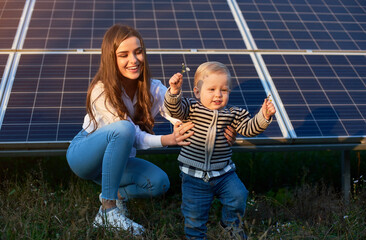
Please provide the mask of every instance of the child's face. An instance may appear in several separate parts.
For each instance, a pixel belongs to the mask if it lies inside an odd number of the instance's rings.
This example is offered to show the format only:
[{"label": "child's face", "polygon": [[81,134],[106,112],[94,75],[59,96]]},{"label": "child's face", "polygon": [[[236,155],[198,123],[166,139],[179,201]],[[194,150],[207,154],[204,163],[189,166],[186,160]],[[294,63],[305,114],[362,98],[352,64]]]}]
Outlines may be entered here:
[{"label": "child's face", "polygon": [[206,108],[213,110],[219,110],[223,108],[227,105],[229,98],[230,89],[229,88],[229,80],[227,75],[222,73],[212,73],[204,78],[204,80],[198,82],[198,86],[195,87],[194,90],[195,95]]}]

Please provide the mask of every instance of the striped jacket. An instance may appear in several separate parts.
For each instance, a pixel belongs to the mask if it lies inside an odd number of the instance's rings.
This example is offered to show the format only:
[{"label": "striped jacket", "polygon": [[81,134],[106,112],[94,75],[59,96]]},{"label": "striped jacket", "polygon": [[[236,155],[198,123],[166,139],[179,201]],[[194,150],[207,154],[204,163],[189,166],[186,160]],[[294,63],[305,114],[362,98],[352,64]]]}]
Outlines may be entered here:
[{"label": "striped jacket", "polygon": [[177,95],[171,95],[169,89],[165,95],[164,105],[167,111],[172,117],[177,118],[185,122],[190,121],[194,123],[192,130],[194,133],[188,140],[192,144],[182,147],[178,160],[182,163],[207,172],[210,171],[223,169],[228,165],[232,163],[231,159],[232,151],[224,135],[224,131],[228,125],[232,126],[238,133],[244,136],[251,137],[255,136],[261,133],[268,127],[269,123],[264,117],[261,111],[251,119],[249,112],[238,107],[226,107],[220,110],[211,110],[203,106],[200,102],[193,98],[183,98],[181,92]]}]

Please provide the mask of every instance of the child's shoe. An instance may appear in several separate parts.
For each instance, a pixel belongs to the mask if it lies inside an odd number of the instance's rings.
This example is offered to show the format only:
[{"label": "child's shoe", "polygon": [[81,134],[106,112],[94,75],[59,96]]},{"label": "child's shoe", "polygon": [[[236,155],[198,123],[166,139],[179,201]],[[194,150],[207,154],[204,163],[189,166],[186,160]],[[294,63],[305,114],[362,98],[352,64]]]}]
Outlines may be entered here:
[{"label": "child's shoe", "polygon": [[243,229],[239,227],[226,226],[222,221],[220,221],[220,225],[223,229],[229,235],[231,240],[247,240],[248,238],[245,233]]}]

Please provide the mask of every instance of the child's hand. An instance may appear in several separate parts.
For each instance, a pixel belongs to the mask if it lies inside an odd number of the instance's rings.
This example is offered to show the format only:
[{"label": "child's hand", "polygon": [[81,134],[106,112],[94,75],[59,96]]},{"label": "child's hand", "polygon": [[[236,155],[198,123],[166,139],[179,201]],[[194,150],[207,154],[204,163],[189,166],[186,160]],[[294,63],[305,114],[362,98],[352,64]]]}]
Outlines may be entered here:
[{"label": "child's hand", "polygon": [[270,116],[273,116],[276,112],[276,110],[273,103],[272,102],[269,98],[266,98],[264,101],[263,105],[262,106],[262,111],[263,115],[267,121],[268,120],[272,117]]},{"label": "child's hand", "polygon": [[180,92],[183,81],[183,75],[180,73],[176,73],[171,77],[169,81],[170,89],[170,93],[173,94],[178,94]]}]

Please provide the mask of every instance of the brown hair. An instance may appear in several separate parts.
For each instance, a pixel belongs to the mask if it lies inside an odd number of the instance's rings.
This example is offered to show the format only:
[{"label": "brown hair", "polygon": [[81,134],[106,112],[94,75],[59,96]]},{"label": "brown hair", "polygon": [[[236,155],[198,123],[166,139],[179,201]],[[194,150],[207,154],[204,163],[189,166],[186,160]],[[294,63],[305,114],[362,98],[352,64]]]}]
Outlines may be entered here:
[{"label": "brown hair", "polygon": [[231,76],[230,72],[227,67],[223,64],[219,62],[213,61],[209,62],[206,62],[200,65],[197,69],[194,76],[194,87],[200,88],[199,83],[200,85],[200,81],[203,81],[206,76],[213,73],[217,73],[226,74],[228,78],[228,83],[230,90],[231,88]]},{"label": "brown hair", "polygon": [[[150,91],[151,81],[151,76],[148,64],[144,42],[140,34],[134,28],[119,24],[115,24],[107,30],[104,36],[101,49],[101,60],[99,68],[90,85],[87,94],[87,99],[86,110],[91,119],[94,124],[94,132],[97,128],[97,123],[92,111],[91,92],[99,80],[104,84],[104,92],[106,99],[115,109],[120,119],[124,119],[128,116],[143,130],[150,133],[153,133],[154,119],[151,113],[151,109],[153,102],[152,95]],[[131,116],[122,100],[123,78],[118,68],[116,56],[116,51],[122,41],[133,36],[137,37],[140,41],[141,47],[143,51],[144,62],[142,62],[142,73],[138,81],[137,92],[136,114]]]}]

